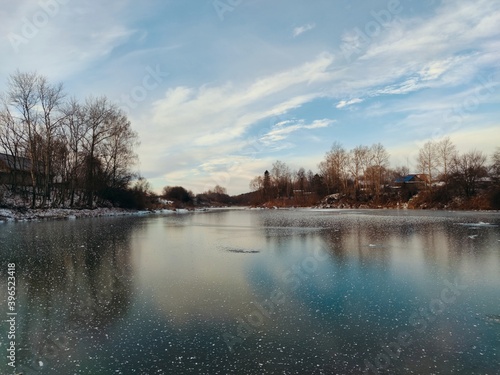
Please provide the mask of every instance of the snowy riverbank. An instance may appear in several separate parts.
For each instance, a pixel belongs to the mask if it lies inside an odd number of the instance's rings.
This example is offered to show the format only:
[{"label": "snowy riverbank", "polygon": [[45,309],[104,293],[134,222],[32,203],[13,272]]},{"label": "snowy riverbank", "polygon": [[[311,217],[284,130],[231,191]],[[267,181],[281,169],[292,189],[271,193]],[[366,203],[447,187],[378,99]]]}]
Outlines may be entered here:
[{"label": "snowy riverbank", "polygon": [[[148,211],[129,210],[117,208],[97,208],[95,209],[13,209],[0,209],[0,223],[4,222],[21,221],[33,221],[49,219],[71,219],[91,217],[124,216],[158,214],[180,214],[187,213],[192,211],[185,209],[179,209],[175,210],[171,209],[167,209]],[[206,209],[202,210],[194,210],[197,211],[205,211]]]}]

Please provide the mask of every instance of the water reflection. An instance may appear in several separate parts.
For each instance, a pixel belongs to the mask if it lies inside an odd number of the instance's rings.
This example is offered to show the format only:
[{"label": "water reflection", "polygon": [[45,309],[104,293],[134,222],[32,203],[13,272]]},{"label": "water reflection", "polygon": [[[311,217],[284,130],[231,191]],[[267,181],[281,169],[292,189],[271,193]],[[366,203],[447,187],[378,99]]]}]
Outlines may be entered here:
[{"label": "water reflection", "polygon": [[79,366],[83,352],[76,345],[89,337],[96,341],[101,339],[101,333],[125,314],[131,298],[130,228],[122,227],[120,220],[96,223],[82,221],[77,224],[69,222],[50,222],[31,224],[15,224],[8,227],[1,236],[3,262],[16,263],[17,273],[17,358],[18,370],[26,372],[69,373]]},{"label": "water reflection", "polygon": [[[277,373],[328,374],[385,373],[494,373],[498,367],[498,339],[500,325],[492,317],[499,315],[500,259],[499,214],[392,211],[241,210],[197,214],[118,219],[101,219],[8,225],[0,229],[3,263],[15,261],[19,266],[20,324],[20,359],[44,363],[41,370],[47,373],[117,374],[250,374]],[[391,356],[386,349],[404,332],[412,341]],[[493,225],[463,225],[484,221]]]}]

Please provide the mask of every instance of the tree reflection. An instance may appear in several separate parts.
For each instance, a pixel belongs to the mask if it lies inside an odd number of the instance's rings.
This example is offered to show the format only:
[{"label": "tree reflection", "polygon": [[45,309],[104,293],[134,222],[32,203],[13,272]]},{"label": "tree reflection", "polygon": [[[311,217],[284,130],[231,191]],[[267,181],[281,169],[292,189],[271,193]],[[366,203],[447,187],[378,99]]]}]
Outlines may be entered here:
[{"label": "tree reflection", "polygon": [[[131,300],[130,230],[126,219],[103,220],[97,223],[83,220],[79,224],[66,222],[42,223],[21,228],[22,234],[10,243],[10,247],[20,249],[14,256],[10,254],[9,261],[16,263],[18,269],[17,282],[18,312],[18,364],[38,364],[68,358],[68,351],[89,334],[95,335],[105,335],[106,329],[118,320],[126,313]],[[0,281],[5,283],[6,277]]]}]

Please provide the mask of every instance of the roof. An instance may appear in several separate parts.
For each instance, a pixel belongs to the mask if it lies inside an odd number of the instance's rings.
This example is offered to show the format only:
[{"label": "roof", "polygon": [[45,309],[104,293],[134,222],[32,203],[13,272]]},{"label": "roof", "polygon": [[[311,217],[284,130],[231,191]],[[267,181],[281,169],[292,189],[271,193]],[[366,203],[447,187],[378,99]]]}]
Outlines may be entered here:
[{"label": "roof", "polygon": [[400,177],[395,180],[395,183],[402,183],[421,182],[426,182],[417,174],[410,174],[403,177]]},{"label": "roof", "polygon": [[0,162],[3,162],[8,168],[12,170],[25,171],[30,171],[31,169],[31,160],[27,158],[21,157],[15,157],[11,155],[3,153],[0,153]]}]

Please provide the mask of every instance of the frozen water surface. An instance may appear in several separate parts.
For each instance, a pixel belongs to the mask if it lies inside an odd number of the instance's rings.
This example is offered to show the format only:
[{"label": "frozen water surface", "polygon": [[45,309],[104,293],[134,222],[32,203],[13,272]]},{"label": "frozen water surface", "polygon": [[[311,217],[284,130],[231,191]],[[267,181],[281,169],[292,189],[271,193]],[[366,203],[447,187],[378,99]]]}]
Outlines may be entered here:
[{"label": "frozen water surface", "polygon": [[[500,215],[493,213],[471,213],[351,210],[219,210],[212,212],[177,215],[82,219],[31,223],[6,223],[0,227],[2,315],[7,313],[7,263],[16,263],[17,276],[16,363],[23,374],[372,374],[498,374],[500,341]],[[1,351],[6,352],[8,325],[4,322],[0,335]],[[5,355],[0,362],[1,374],[13,373]]]}]

